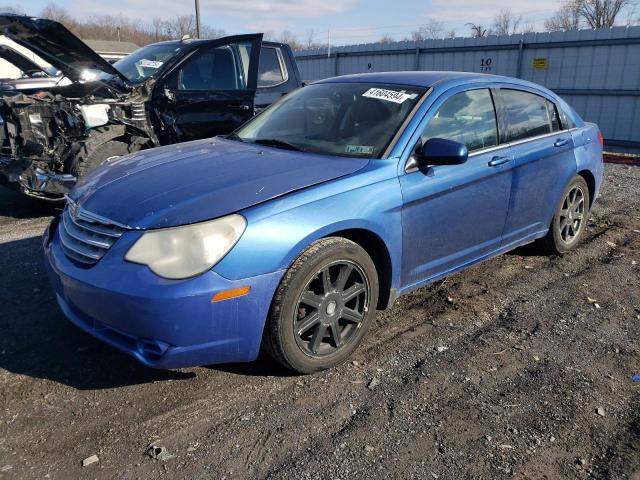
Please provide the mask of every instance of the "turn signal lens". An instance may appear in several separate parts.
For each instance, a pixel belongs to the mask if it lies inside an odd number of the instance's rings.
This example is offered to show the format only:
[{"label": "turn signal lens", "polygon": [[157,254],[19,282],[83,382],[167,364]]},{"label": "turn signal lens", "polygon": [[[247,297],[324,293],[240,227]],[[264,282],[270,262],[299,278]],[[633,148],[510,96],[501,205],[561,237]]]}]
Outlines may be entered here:
[{"label": "turn signal lens", "polygon": [[250,292],[251,286],[245,286],[220,292],[219,292],[212,297],[211,302],[217,302],[229,299],[240,297],[246,295]]},{"label": "turn signal lens", "polygon": [[599,130],[598,132],[598,140],[601,147],[605,146],[604,145],[604,139],[602,134]]}]

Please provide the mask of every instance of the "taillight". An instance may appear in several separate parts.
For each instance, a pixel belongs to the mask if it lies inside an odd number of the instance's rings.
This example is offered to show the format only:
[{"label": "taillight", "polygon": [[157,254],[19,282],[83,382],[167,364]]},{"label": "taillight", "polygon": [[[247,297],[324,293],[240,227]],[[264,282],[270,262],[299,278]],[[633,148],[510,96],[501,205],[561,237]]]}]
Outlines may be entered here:
[{"label": "taillight", "polygon": [[598,132],[598,140],[601,147],[605,146],[604,145],[604,139],[602,134],[599,130]]}]

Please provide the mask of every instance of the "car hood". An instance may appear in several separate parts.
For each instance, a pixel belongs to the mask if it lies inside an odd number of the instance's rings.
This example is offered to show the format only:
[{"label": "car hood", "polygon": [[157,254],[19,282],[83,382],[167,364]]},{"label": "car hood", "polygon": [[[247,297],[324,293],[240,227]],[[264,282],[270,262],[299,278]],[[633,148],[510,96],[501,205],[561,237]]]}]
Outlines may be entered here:
[{"label": "car hood", "polygon": [[86,70],[92,70],[112,75],[126,82],[126,78],[115,68],[61,24],[52,20],[18,15],[0,14],[0,32],[20,45],[32,51],[56,68],[61,71],[69,78],[75,81],[86,80],[82,73]]},{"label": "car hood", "polygon": [[266,147],[218,138],[209,139],[157,148],[136,153],[103,165],[81,180],[70,194],[71,199],[87,211],[131,228],[158,228],[195,223],[233,213],[287,193],[353,173],[367,165],[369,159],[319,155]]}]

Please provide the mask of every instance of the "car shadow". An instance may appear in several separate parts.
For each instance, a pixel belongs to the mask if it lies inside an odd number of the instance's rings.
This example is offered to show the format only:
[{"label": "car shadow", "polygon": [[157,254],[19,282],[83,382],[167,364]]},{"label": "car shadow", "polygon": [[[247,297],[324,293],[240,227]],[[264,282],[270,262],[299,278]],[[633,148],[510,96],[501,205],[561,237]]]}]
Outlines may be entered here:
[{"label": "car shadow", "polygon": [[45,271],[43,255],[39,237],[33,237],[0,244],[0,346],[0,368],[12,373],[50,380],[81,390],[103,389],[148,383],[165,380],[183,380],[195,377],[195,372],[156,370],[144,366],[128,356],[102,343],[78,329],[66,320],[59,309]]},{"label": "car shadow", "polygon": [[530,243],[519,247],[506,253],[509,255],[514,255],[524,257],[546,257],[549,255],[542,251],[535,243]]},{"label": "car shadow", "polygon": [[260,377],[294,377],[300,375],[285,368],[265,353],[261,352],[258,358],[254,362],[248,363],[236,363],[212,365],[205,367],[214,370],[243,376]]},{"label": "car shadow", "polygon": [[54,215],[60,212],[64,206],[64,202],[49,202],[32,198],[4,186],[0,185],[0,216],[5,217],[21,219],[40,218]]}]

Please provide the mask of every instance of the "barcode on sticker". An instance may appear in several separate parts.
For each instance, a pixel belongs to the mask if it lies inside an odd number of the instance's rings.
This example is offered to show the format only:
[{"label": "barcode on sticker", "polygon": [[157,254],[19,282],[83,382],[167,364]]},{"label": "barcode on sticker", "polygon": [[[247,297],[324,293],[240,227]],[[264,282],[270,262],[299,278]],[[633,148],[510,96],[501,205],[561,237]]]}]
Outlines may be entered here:
[{"label": "barcode on sticker", "polygon": [[408,99],[412,99],[416,98],[417,94],[408,94],[404,91],[396,91],[378,88],[371,88],[362,95],[363,97],[372,98],[389,101],[395,103],[401,104]]}]

